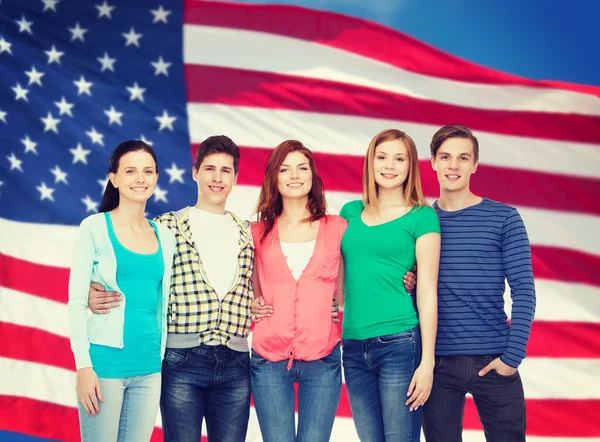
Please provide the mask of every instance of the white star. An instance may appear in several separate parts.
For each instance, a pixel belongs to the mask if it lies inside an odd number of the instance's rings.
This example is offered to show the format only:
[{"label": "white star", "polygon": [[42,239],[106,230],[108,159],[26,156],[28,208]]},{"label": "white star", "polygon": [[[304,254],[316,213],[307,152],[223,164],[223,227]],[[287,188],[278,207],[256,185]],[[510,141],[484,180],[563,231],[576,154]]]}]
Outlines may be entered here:
[{"label": "white star", "polygon": [[67,29],[72,33],[71,42],[75,41],[76,40],[80,40],[84,43],[84,34],[89,31],[88,30],[88,29],[81,28],[78,22],[77,21],[75,27]]},{"label": "white star", "polygon": [[54,103],[59,109],[59,115],[61,115],[65,114],[71,116],[69,117],[73,117],[71,110],[74,106],[74,104],[70,103],[68,103],[64,97],[65,96],[63,96],[60,102],[54,102]]},{"label": "white star", "polygon": [[27,95],[30,91],[27,89],[22,88],[20,84],[18,82],[15,86],[11,88],[15,93],[15,101],[19,101],[17,100],[22,99],[25,101],[28,101]]},{"label": "white star", "polygon": [[78,143],[77,147],[74,149],[69,149],[69,150],[73,156],[73,164],[78,163],[76,162],[81,162],[87,165],[87,156],[92,152],[89,150],[84,150],[80,143]]},{"label": "white star", "polygon": [[44,199],[48,199],[52,201],[54,201],[54,199],[53,194],[55,190],[56,189],[47,187],[43,181],[41,185],[36,187],[36,189],[40,192],[41,196],[40,198],[43,202]]},{"label": "white star", "polygon": [[50,171],[55,177],[55,184],[62,182],[66,184],[68,184],[67,177],[68,174],[66,172],[62,171],[58,165],[55,165],[54,169],[50,169]]},{"label": "white star", "polygon": [[32,152],[37,155],[38,153],[36,149],[37,143],[33,142],[29,137],[27,134],[25,138],[20,140],[24,145],[25,147],[25,153]]},{"label": "white star", "polygon": [[107,175],[104,179],[100,179],[96,182],[100,185],[101,189],[101,193],[103,193],[106,188],[109,181],[109,179]]},{"label": "white star", "polygon": [[140,47],[139,43],[139,39],[144,35],[140,33],[135,33],[133,26],[128,33],[122,33],[123,36],[126,40],[125,46],[134,45],[139,48]]},{"label": "white star", "polygon": [[109,120],[109,125],[113,123],[115,123],[122,126],[121,117],[122,119],[123,113],[121,112],[116,111],[112,105],[110,109],[111,110],[105,110],[104,113],[108,116]]},{"label": "white star", "polygon": [[105,0],[103,4],[101,5],[95,5],[99,12],[98,18],[105,17],[112,19],[111,13],[115,8],[115,6],[110,6],[107,2],[106,0]]},{"label": "white star", "polygon": [[173,122],[177,119],[176,117],[172,117],[167,114],[166,110],[164,110],[162,115],[160,116],[155,117],[155,118],[160,124],[159,131],[161,131],[167,128],[172,131],[173,131]]},{"label": "white star", "polygon": [[60,0],[42,0],[42,3],[44,3],[44,7],[43,12],[44,12],[49,9],[50,9],[55,12],[56,12],[56,9],[55,9],[57,2],[58,4]]},{"label": "white star", "polygon": [[153,142],[145,138],[146,137],[142,134],[141,133],[140,140],[147,144],[151,146],[153,145]]},{"label": "white star", "polygon": [[48,58],[48,65],[52,63],[53,62],[55,62],[60,65],[60,59],[64,54],[64,52],[57,51],[54,45],[53,45],[50,51],[43,51],[47,54]]},{"label": "white star", "polygon": [[158,10],[150,10],[150,11],[154,16],[153,23],[157,23],[157,22],[161,21],[167,24],[167,16],[173,12],[169,10],[164,10],[162,5],[160,5]]},{"label": "white star", "polygon": [[16,157],[14,153],[11,152],[11,155],[6,157],[9,161],[11,163],[10,168],[10,170],[16,169],[22,172],[23,172],[22,165],[21,167],[22,161],[23,160],[20,160]]},{"label": "white star", "polygon": [[7,112],[5,112],[1,110],[0,111],[0,120],[4,122],[6,125],[7,123],[6,118]]},{"label": "white star", "polygon": [[8,52],[8,53],[12,54],[11,47],[12,44],[7,41],[2,37],[0,37],[0,54],[4,52]]},{"label": "white star", "polygon": [[86,212],[96,212],[98,209],[98,203],[92,200],[89,195],[86,195],[85,198],[81,199],[81,202],[86,205]]},{"label": "white star", "polygon": [[102,64],[101,71],[102,72],[107,69],[114,72],[114,63],[118,60],[115,58],[110,58],[106,51],[104,55],[102,58],[97,58],[98,61]]},{"label": "white star", "polygon": [[162,201],[166,203],[168,203],[166,196],[168,192],[168,191],[162,189],[157,185],[156,185],[154,193],[154,201],[157,202]]},{"label": "white star", "polygon": [[15,20],[15,21],[19,26],[19,33],[26,32],[32,35],[31,26],[34,23],[31,21],[27,21],[23,14],[22,17],[20,21],[19,20]]},{"label": "white star", "polygon": [[173,162],[171,167],[170,168],[165,170],[165,171],[170,177],[169,184],[170,184],[176,181],[184,184],[183,175],[185,171],[186,170],[177,168],[176,164]]},{"label": "white star", "polygon": [[45,118],[41,118],[45,125],[44,132],[52,131],[53,132],[57,134],[58,134],[58,132],[57,125],[62,121],[59,119],[54,119],[51,113],[49,112],[48,111],[48,116]]},{"label": "white star", "polygon": [[91,140],[93,144],[98,144],[102,146],[104,146],[104,144],[103,139],[104,135],[97,132],[93,126],[91,130],[92,131],[89,131],[85,132]]},{"label": "white star", "polygon": [[140,88],[137,83],[138,82],[134,82],[134,85],[131,87],[126,87],[126,89],[130,92],[131,96],[130,97],[130,101],[135,101],[133,100],[138,99],[142,102],[144,102],[144,100],[143,94],[144,94],[146,90],[145,88]]},{"label": "white star", "polygon": [[93,87],[93,83],[89,82],[87,82],[83,76],[82,74],[79,81],[73,81],[73,82],[78,88],[78,96],[84,93],[88,95],[89,96],[91,96],[91,91],[90,89],[92,85]]},{"label": "white star", "polygon": [[25,73],[29,78],[29,80],[28,85],[32,85],[34,83],[39,84],[37,85],[42,86],[41,78],[45,75],[45,73],[39,72],[36,70],[34,66],[32,66],[31,71],[25,71]]},{"label": "white star", "polygon": [[163,56],[160,56],[157,62],[151,62],[151,65],[154,66],[155,70],[155,74],[154,75],[156,76],[160,74],[165,74],[163,75],[168,76],[168,68],[173,64],[169,62],[165,62],[162,57]]}]

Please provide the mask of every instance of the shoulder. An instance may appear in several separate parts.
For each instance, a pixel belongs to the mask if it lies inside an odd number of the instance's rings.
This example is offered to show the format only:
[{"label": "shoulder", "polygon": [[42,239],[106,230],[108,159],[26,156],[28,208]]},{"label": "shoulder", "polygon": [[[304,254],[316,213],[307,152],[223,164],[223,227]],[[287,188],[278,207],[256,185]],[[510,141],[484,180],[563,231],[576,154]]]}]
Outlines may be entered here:
[{"label": "shoulder", "polygon": [[364,208],[362,200],[355,200],[347,203],[343,206],[340,212],[341,217],[347,220],[350,218],[360,214]]},{"label": "shoulder", "polygon": [[233,219],[237,225],[241,226],[242,229],[247,232],[251,232],[250,231],[252,224],[250,221],[242,219],[232,212],[230,211],[226,211],[226,213],[230,215]]},{"label": "shoulder", "polygon": [[516,208],[507,204],[490,199],[484,198],[484,199],[478,208],[480,208],[480,213],[485,216],[492,217],[497,220],[499,218],[503,220],[505,224],[510,223],[514,221],[521,221],[521,216]]},{"label": "shoulder", "polygon": [[253,224],[252,222],[250,228],[255,241],[257,237],[261,235],[265,228],[264,223],[262,222],[254,222]]},{"label": "shoulder", "polygon": [[105,216],[104,212],[100,213],[97,213],[89,216],[84,219],[80,224],[80,230],[94,230],[101,227],[105,227]]},{"label": "shoulder", "polygon": [[343,233],[345,230],[348,224],[347,220],[338,215],[327,215],[321,219],[326,223],[327,229],[337,230]]},{"label": "shoulder", "polygon": [[175,237],[174,235],[168,227],[162,224],[156,222],[156,226],[162,241],[166,241],[174,243],[175,241]]}]

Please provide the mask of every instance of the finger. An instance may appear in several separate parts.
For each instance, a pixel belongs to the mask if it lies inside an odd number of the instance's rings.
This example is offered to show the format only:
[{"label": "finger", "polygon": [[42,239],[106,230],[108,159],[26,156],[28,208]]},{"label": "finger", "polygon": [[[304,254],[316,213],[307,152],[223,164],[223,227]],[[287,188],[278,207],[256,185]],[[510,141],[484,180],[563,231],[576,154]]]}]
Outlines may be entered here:
[{"label": "finger", "polygon": [[258,298],[259,302],[261,306],[264,306],[264,296],[263,298],[262,296]]},{"label": "finger", "polygon": [[105,287],[102,284],[95,282],[91,284],[91,287],[96,290],[104,292],[105,291]]},{"label": "finger", "polygon": [[417,267],[416,263],[413,267],[412,271],[413,273],[416,272],[417,268]]},{"label": "finger", "polygon": [[95,387],[96,394],[98,398],[101,402],[104,402],[103,393],[102,395],[101,387],[99,381],[96,381],[96,389]]},{"label": "finger", "polygon": [[269,314],[262,314],[256,313],[258,314],[254,314],[254,318],[259,319],[261,319],[272,316]]},{"label": "finger", "polygon": [[100,410],[100,409],[96,395],[94,390],[94,392],[90,394],[90,398],[95,412],[94,416],[101,411]]},{"label": "finger", "polygon": [[85,399],[83,396],[79,395],[78,396],[80,402],[87,414],[90,414],[90,412],[86,404]]},{"label": "finger", "polygon": [[84,403],[83,401],[84,407],[89,415],[95,415],[93,411],[93,408],[90,400],[87,394],[85,394],[84,397]]},{"label": "finger", "polygon": [[489,371],[493,369],[492,363],[490,363],[482,369],[478,374],[480,376],[485,376]]},{"label": "finger", "polygon": [[415,389],[417,382],[416,383],[416,379],[413,375],[413,377],[411,380],[411,384],[410,382],[409,388],[407,392],[407,396],[411,396],[413,394],[413,390]]},{"label": "finger", "polygon": [[418,386],[413,393],[406,402],[406,405],[409,405],[413,403],[417,398],[421,392],[420,388]]},{"label": "finger", "polygon": [[332,320],[334,323],[339,323],[340,321],[341,320],[337,317],[333,317]]},{"label": "finger", "polygon": [[413,411],[417,409],[424,404],[424,392],[421,392],[421,393],[415,400],[409,410],[409,411]]}]

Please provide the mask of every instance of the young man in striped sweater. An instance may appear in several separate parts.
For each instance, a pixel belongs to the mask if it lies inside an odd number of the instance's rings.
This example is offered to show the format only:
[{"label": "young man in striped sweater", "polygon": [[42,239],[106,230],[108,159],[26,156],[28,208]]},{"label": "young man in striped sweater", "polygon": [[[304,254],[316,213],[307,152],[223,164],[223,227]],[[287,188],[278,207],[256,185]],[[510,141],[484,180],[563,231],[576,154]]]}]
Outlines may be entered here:
[{"label": "young man in striped sweater", "polygon": [[[517,210],[507,205],[474,195],[469,186],[471,175],[477,171],[479,149],[478,140],[467,127],[457,125],[443,126],[434,135],[431,144],[432,165],[437,174],[440,185],[440,197],[433,205],[439,215],[442,235],[442,243],[438,287],[439,321],[437,336],[433,389],[424,407],[423,424],[426,442],[462,442],[462,424],[466,393],[472,393],[488,442],[510,442],[525,441],[525,399],[518,368],[524,358],[535,308],[535,295],[530,246],[525,226]],[[508,323],[504,308],[505,278],[509,283],[512,302],[511,324]]]}]

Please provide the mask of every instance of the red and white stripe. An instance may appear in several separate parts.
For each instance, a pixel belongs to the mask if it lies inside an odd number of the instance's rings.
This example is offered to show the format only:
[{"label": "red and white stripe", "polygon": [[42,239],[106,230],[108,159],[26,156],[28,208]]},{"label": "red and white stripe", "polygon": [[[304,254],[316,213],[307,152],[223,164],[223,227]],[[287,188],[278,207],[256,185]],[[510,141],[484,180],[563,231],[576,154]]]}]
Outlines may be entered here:
[{"label": "red and white stripe", "polygon": [[[528,440],[535,442],[574,441],[600,441],[597,417],[600,412],[600,277],[600,173],[600,88],[526,79],[484,68],[444,53],[393,30],[355,18],[297,7],[250,5],[188,0],[185,8],[184,55],[192,152],[206,136],[221,133],[229,135],[243,149],[239,184],[230,197],[229,208],[245,218],[251,214],[270,150],[284,139],[299,139],[312,149],[325,184],[330,211],[336,213],[345,202],[359,197],[364,153],[372,136],[384,128],[401,128],[417,142],[425,196],[434,200],[439,188],[430,167],[428,146],[432,133],[443,124],[462,123],[473,129],[481,143],[481,167],[472,182],[475,192],[516,206],[523,215],[531,241],[538,302],[528,353],[521,369],[527,399]],[[0,219],[0,337],[0,374],[0,428],[65,441],[78,441],[72,354],[69,349],[66,308],[68,273],[76,228],[28,224]],[[357,441],[345,392],[341,400],[332,441]],[[484,441],[473,402],[469,400],[465,414],[465,442]],[[261,440],[255,417],[251,419],[248,441]],[[159,427],[152,440],[162,439]],[[507,310],[510,314],[510,300],[507,293]]]}]

